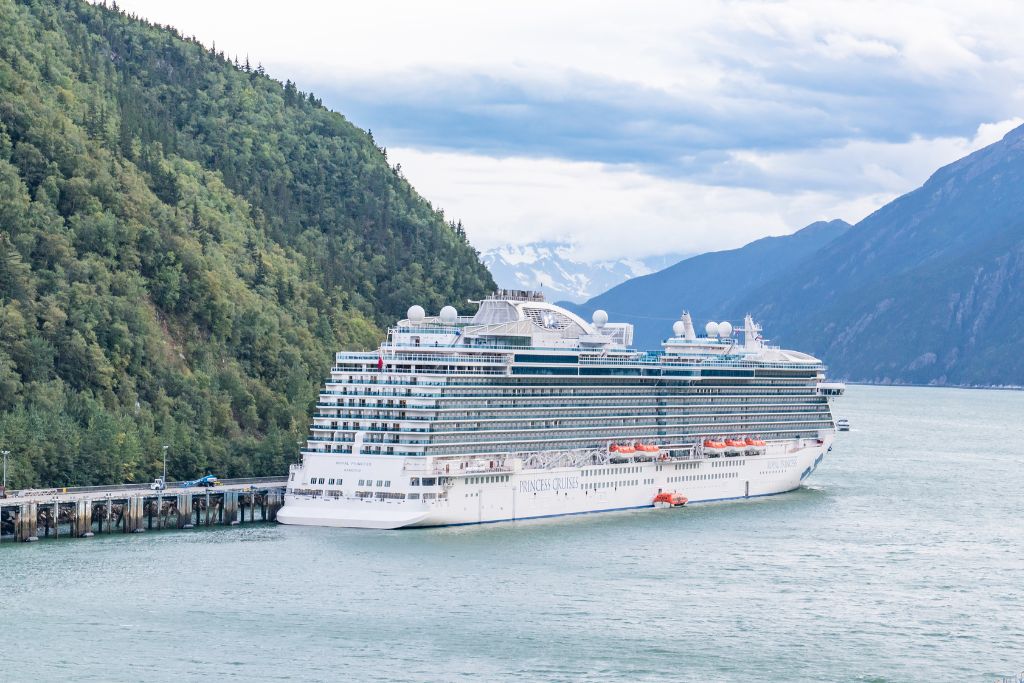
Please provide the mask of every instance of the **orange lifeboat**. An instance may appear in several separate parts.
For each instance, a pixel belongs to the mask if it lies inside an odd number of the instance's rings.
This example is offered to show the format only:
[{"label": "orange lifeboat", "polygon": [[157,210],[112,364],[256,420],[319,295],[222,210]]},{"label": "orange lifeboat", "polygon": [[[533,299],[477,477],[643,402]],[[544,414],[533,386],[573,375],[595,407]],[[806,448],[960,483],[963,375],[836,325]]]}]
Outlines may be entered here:
[{"label": "orange lifeboat", "polygon": [[745,445],[743,441],[739,440],[730,439],[726,439],[724,443],[728,447],[742,447]]},{"label": "orange lifeboat", "polygon": [[620,447],[616,444],[611,444],[609,447],[609,452],[618,452]]},{"label": "orange lifeboat", "polygon": [[635,448],[632,446],[627,445],[623,446],[619,446],[616,450],[620,453],[629,454],[635,452]]},{"label": "orange lifeboat", "polygon": [[716,441],[712,439],[706,439],[704,442],[704,448],[705,454],[709,457],[718,457],[725,451],[726,445],[724,441]]},{"label": "orange lifeboat", "polygon": [[635,449],[639,451],[646,452],[657,452],[661,449],[657,445],[651,444],[644,444],[638,441],[635,445]]},{"label": "orange lifeboat", "polygon": [[745,444],[749,446],[766,446],[766,442],[760,439],[755,439],[748,436],[745,440]]},{"label": "orange lifeboat", "polygon": [[688,499],[680,493],[674,492],[661,492],[653,499],[653,506],[660,508],[683,507],[687,504]]}]

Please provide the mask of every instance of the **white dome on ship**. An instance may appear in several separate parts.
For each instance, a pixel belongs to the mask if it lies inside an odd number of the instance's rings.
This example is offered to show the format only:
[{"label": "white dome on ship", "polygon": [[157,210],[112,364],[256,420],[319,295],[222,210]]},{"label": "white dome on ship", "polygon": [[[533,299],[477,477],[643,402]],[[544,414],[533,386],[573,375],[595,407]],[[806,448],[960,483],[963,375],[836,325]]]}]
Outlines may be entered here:
[{"label": "white dome on ship", "polygon": [[727,338],[732,336],[733,330],[732,324],[728,321],[724,321],[718,324],[718,328],[719,336],[723,338]]},{"label": "white dome on ship", "polygon": [[681,320],[677,320],[679,321],[674,322],[672,328],[674,336],[678,337],[682,336],[685,332],[685,323]]},{"label": "white dome on ship", "polygon": [[423,307],[419,305],[412,305],[407,312],[407,317],[412,323],[421,322],[425,316],[425,311]]},{"label": "white dome on ship", "polygon": [[598,329],[603,328],[607,324],[608,320],[608,316],[607,312],[601,309],[599,309],[593,312],[592,319],[593,323]]},{"label": "white dome on ship", "polygon": [[442,322],[450,324],[455,322],[458,316],[457,311],[453,306],[447,305],[440,310],[440,317]]},{"label": "white dome on ship", "polygon": [[719,330],[718,322],[710,321],[705,325],[705,331],[708,337],[714,337],[718,336]]}]

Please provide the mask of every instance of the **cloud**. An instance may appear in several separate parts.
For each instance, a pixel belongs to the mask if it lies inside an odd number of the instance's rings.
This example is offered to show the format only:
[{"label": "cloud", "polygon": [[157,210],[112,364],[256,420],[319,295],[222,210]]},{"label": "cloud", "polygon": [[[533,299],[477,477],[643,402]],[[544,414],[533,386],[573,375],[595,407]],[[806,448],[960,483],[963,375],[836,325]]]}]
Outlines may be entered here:
[{"label": "cloud", "polygon": [[814,221],[841,218],[854,223],[897,196],[920,185],[937,169],[999,138],[1023,120],[1015,119],[983,125],[970,138],[917,138],[906,143],[852,142],[831,149],[769,153],[735,153],[698,180],[655,176],[636,166],[547,158],[505,157],[399,148],[391,149],[389,158],[400,163],[407,178],[419,191],[465,223],[471,241],[482,251],[515,244],[522,248],[505,250],[514,260],[529,261],[538,242],[563,242],[573,245],[572,252],[559,254],[582,262],[645,258],[659,254],[689,254],[736,247],[766,235],[787,234]]},{"label": "cloud", "polygon": [[266,0],[209,3],[204,0],[123,0],[122,6],[176,25],[232,53],[263,61],[277,75],[299,80],[387,145],[649,165],[658,174],[684,175],[707,155],[730,149],[792,149],[833,145],[849,139],[903,141],[913,137],[966,136],[981,122],[1005,119],[1024,111],[1024,43],[1018,39],[1024,12],[1012,2],[963,3],[860,2],[818,1],[595,4],[581,0],[553,3],[534,1],[469,4],[453,0],[425,3],[386,0],[368,5],[298,1],[283,4]]},{"label": "cloud", "polygon": [[740,245],[768,233],[780,234],[819,218],[830,217],[837,208],[866,212],[874,206],[845,205],[842,199],[826,193],[799,192],[782,197],[757,189],[706,185],[652,176],[630,166],[519,157],[498,158],[471,154],[396,148],[389,153],[416,188],[465,223],[473,244],[483,251],[508,244],[519,245],[554,241],[574,244],[572,258],[585,262],[642,257],[665,253],[690,253]]},{"label": "cloud", "polygon": [[575,244],[573,258],[595,260],[729,248],[763,235],[789,232],[817,219],[840,217],[853,221],[920,183],[939,166],[994,140],[1024,113],[1024,9],[1015,1],[812,0],[594,3],[586,0],[491,2],[381,0],[373,3],[175,0],[120,0],[121,6],[236,54],[264,64],[275,77],[295,80],[374,135],[431,201],[464,220],[477,248],[551,240]]}]

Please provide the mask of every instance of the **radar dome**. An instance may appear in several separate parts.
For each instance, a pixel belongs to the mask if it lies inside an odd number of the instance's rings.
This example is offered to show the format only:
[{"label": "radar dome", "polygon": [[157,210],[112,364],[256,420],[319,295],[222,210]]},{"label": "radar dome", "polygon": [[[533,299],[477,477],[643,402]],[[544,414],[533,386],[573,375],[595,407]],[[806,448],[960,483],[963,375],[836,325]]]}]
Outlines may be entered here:
[{"label": "radar dome", "polygon": [[440,312],[440,317],[443,322],[449,324],[454,323],[457,318],[457,310],[453,306],[447,305],[442,308]]},{"label": "radar dome", "polygon": [[685,325],[682,320],[678,320],[673,323],[672,329],[675,336],[680,337],[685,333]]},{"label": "radar dome", "polygon": [[407,312],[407,317],[410,321],[415,323],[420,322],[425,318],[425,311],[423,307],[418,305],[412,305]]},{"label": "radar dome", "polygon": [[706,333],[708,337],[714,337],[718,336],[719,330],[718,322],[711,321],[706,324],[705,329]]},{"label": "radar dome", "polygon": [[592,318],[593,323],[598,329],[603,328],[607,324],[608,320],[608,315],[606,311],[599,309],[594,312]]},{"label": "radar dome", "polygon": [[724,321],[718,324],[718,328],[719,336],[723,338],[727,338],[732,336],[733,330],[732,324],[728,321]]}]

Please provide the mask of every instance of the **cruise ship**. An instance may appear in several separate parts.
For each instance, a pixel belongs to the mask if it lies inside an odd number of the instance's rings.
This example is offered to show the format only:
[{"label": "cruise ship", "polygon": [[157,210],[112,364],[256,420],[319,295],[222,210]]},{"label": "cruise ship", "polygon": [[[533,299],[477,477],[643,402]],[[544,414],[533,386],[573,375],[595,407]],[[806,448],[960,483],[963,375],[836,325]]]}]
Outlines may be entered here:
[{"label": "cruise ship", "polygon": [[632,349],[633,326],[609,321],[606,311],[596,310],[590,322],[533,292],[501,290],[478,302],[473,316],[462,316],[450,305],[432,317],[415,304],[374,352],[339,352],[318,400],[300,463],[290,466],[285,502],[276,519],[287,524],[385,529],[473,524],[744,499],[783,493],[798,488],[831,451],[836,429],[831,407],[845,385],[825,381],[825,365],[812,355],[768,345],[750,315],[735,329],[730,322],[709,322],[700,336],[685,311],[658,352]]}]

